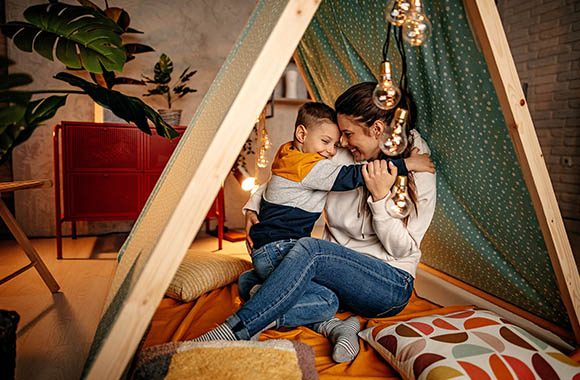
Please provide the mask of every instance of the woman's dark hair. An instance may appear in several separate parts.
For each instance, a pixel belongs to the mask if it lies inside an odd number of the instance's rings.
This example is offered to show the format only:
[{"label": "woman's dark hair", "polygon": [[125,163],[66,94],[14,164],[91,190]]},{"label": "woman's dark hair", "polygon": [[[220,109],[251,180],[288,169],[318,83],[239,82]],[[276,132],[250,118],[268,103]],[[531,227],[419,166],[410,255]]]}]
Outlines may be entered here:
[{"label": "woman's dark hair", "polygon": [[[382,120],[387,123],[390,122],[394,114],[396,107],[391,110],[383,110],[376,106],[372,99],[372,95],[377,83],[375,82],[363,82],[352,86],[338,97],[335,102],[335,109],[337,114],[341,114],[355,118],[358,121],[364,123],[367,127],[371,127],[376,120]],[[398,106],[404,108],[409,112],[409,116],[407,124],[410,128],[407,130],[413,129],[416,117],[416,109],[409,94],[404,94]]]},{"label": "woman's dark hair", "polygon": [[[384,110],[376,106],[373,101],[372,96],[374,90],[377,85],[377,82],[363,82],[352,86],[340,95],[335,102],[335,107],[336,113],[351,117],[356,121],[363,123],[367,128],[371,128],[375,121],[380,120],[387,124],[391,122],[397,107],[390,110]],[[413,146],[413,139],[409,131],[415,127],[416,113],[416,108],[409,93],[404,93],[398,105],[408,111],[408,116],[406,132],[409,142],[404,152],[398,157],[389,157],[381,152],[378,159],[396,158],[405,158],[409,157]],[[417,212],[416,201],[416,189],[413,175],[409,171],[408,176],[408,191]]]}]

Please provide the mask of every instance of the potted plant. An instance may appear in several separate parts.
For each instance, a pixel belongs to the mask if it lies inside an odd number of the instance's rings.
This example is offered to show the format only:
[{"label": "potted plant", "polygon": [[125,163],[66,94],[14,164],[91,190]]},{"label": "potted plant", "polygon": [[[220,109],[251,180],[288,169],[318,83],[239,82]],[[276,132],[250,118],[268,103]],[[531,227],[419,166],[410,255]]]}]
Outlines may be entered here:
[{"label": "potted plant", "polygon": [[[145,51],[147,47],[134,47],[123,45],[120,35],[126,31],[117,22],[98,9],[87,5],[89,1],[79,1],[84,6],[76,6],[63,3],[53,2],[31,6],[24,11],[24,17],[28,22],[15,21],[0,25],[3,33],[20,49],[27,52],[34,52],[47,59],[52,60],[56,49],[56,58],[70,69],[84,70],[90,73],[101,74],[108,72],[121,72],[128,59],[128,51],[138,50]],[[6,160],[12,149],[27,139],[41,123],[53,117],[58,109],[66,104],[67,95],[36,99],[31,99],[35,95],[49,93],[82,94],[90,96],[93,101],[111,110],[114,114],[127,121],[133,123],[145,133],[152,134],[148,121],[154,123],[157,134],[170,138],[177,137],[178,133],[161,118],[159,114],[140,99],[89,82],[80,77],[64,72],[55,74],[54,78],[66,82],[81,90],[44,90],[30,91],[13,89],[32,82],[32,77],[24,72],[11,75],[3,74],[0,83],[4,84],[0,90],[0,162]],[[1,55],[0,60],[0,69],[5,70],[13,62]]]},{"label": "potted plant", "polygon": [[171,75],[173,71],[173,62],[164,52],[160,57],[159,61],[154,65],[154,74],[153,78],[143,75],[146,83],[153,84],[156,86],[148,89],[148,92],[142,96],[160,95],[165,98],[167,105],[167,109],[159,109],[158,112],[165,121],[170,125],[179,125],[181,116],[181,110],[172,110],[172,95],[181,98],[190,93],[198,91],[187,86],[187,83],[197,71],[189,71],[189,66],[184,70],[175,83],[171,84]]}]

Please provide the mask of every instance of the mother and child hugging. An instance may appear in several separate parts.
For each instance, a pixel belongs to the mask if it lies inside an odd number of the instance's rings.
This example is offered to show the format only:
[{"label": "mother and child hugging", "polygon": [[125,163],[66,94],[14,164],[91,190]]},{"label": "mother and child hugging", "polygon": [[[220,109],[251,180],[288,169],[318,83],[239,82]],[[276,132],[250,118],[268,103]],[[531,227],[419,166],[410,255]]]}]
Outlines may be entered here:
[{"label": "mother and child hugging", "polygon": [[[254,193],[244,208],[246,221],[247,242],[254,268],[240,275],[238,290],[245,304],[221,325],[194,340],[246,340],[258,337],[263,330],[271,328],[306,326],[328,338],[333,345],[332,359],[337,362],[351,361],[358,355],[360,323],[356,315],[342,321],[334,317],[339,308],[365,318],[389,317],[402,311],[411,297],[416,270],[421,256],[420,244],[433,216],[436,198],[436,178],[434,166],[429,157],[430,150],[415,128],[414,106],[409,96],[404,97],[398,105],[410,114],[405,133],[409,142],[404,152],[394,160],[388,157],[381,151],[381,136],[393,118],[395,110],[383,110],[374,104],[371,96],[377,83],[365,82],[352,86],[337,98],[333,109],[325,104],[312,102],[304,104],[298,112],[293,140],[281,146],[273,162],[270,181]],[[397,175],[406,175],[413,211],[404,219],[393,217],[387,211],[392,200],[389,196]],[[324,209],[325,227],[322,240],[310,237],[313,226]]]}]

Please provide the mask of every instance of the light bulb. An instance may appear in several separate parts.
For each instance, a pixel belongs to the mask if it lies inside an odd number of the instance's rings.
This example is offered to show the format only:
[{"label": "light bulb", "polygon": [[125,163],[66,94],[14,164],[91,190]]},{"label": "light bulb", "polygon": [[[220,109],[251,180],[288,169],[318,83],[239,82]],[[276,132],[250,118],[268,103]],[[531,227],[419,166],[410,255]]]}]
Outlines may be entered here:
[{"label": "light bulb", "polygon": [[242,182],[241,187],[244,191],[249,191],[253,189],[255,185],[255,178],[253,177],[249,177],[251,178],[247,178]]},{"label": "light bulb", "polygon": [[406,15],[411,7],[410,1],[406,0],[391,0],[387,5],[387,15],[386,19],[393,25],[398,27],[402,26],[406,19]]},{"label": "light bulb", "polygon": [[422,3],[421,0],[414,0],[414,4],[410,11],[406,15],[406,20],[402,27],[403,40],[404,40],[413,46],[421,46],[430,36],[432,31],[432,27],[431,23],[423,11]]},{"label": "light bulb", "polygon": [[266,149],[263,145],[260,149],[258,156],[256,159],[256,163],[258,167],[263,168],[267,167],[268,161],[265,156]]},{"label": "light bulb", "polygon": [[232,169],[232,171],[235,178],[239,183],[244,191],[250,191],[255,185],[255,178],[250,176],[245,167],[239,164]]},{"label": "light bulb", "polygon": [[407,148],[408,140],[406,130],[406,126],[408,115],[408,111],[398,107],[390,124],[386,127],[384,132],[380,136],[379,146],[382,152],[389,156],[398,156]]},{"label": "light bulb", "polygon": [[392,77],[391,64],[388,60],[383,62],[381,67],[382,71],[380,80],[373,92],[372,98],[375,105],[380,108],[385,110],[389,110],[395,107],[398,103],[401,97],[401,90],[392,83]]},{"label": "light bulb", "polygon": [[394,218],[403,219],[407,217],[410,213],[412,207],[412,202],[407,190],[407,176],[397,176],[396,182],[391,192],[391,194],[387,202],[387,210],[388,214]]}]

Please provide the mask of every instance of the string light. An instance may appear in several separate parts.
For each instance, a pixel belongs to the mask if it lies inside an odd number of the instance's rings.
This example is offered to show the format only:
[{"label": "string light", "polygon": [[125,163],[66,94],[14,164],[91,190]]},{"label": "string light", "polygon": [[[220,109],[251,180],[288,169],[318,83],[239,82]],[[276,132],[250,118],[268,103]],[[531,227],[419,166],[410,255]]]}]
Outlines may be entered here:
[{"label": "string light", "polygon": [[384,132],[380,136],[379,146],[383,153],[389,156],[397,156],[403,153],[407,146],[408,142],[406,127],[408,115],[408,111],[401,108],[397,108],[394,116],[390,124],[386,127]]},{"label": "string light", "polygon": [[404,40],[413,46],[421,46],[430,36],[432,31],[432,27],[431,23],[423,11],[422,0],[413,0],[413,6],[410,11],[406,15],[406,19],[402,25],[403,33],[403,40]]},{"label": "string light", "polygon": [[396,181],[388,201],[387,204],[387,210],[388,214],[394,218],[400,219],[404,219],[409,215],[412,205],[410,197],[407,190],[407,183],[408,179],[407,176],[397,176]]},{"label": "string light", "polygon": [[406,20],[407,13],[411,7],[410,1],[405,0],[391,0],[387,5],[387,21],[393,25],[399,27],[403,25]]},{"label": "string light", "polygon": [[386,60],[381,65],[382,72],[380,80],[373,92],[372,98],[376,106],[385,110],[389,110],[395,107],[398,103],[401,97],[401,90],[392,83],[392,67],[390,61]]},{"label": "string light", "polygon": [[265,118],[266,120],[265,108],[258,119],[257,128],[258,152],[256,159],[256,166],[260,168],[266,168],[269,162],[266,157],[266,151],[270,148],[271,144],[266,128]]}]

